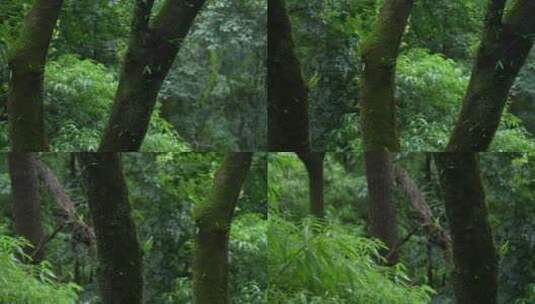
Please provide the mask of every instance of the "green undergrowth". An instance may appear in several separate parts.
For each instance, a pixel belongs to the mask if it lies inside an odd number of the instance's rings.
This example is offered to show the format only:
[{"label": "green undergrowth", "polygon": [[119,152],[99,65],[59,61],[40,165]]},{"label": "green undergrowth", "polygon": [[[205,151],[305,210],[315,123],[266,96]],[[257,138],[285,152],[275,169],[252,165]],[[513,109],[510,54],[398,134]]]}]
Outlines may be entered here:
[{"label": "green undergrowth", "polygon": [[362,237],[362,231],[334,222],[322,223],[309,217],[298,224],[288,221],[276,214],[270,214],[268,234],[269,245],[268,250],[269,303],[291,303],[366,304],[370,303],[405,304],[429,303],[434,290],[427,286],[413,286],[406,273],[404,266],[400,264],[393,267],[386,267],[379,265],[379,249],[383,246],[378,242]]},{"label": "green undergrowth", "polygon": [[0,235],[0,303],[19,304],[70,304],[77,303],[78,298],[77,294],[80,289],[76,284],[70,283],[57,283],[54,273],[51,270],[51,265],[47,262],[43,262],[37,265],[27,264],[21,262],[19,257],[28,257],[24,255],[23,249],[30,245],[25,240],[4,235]]}]

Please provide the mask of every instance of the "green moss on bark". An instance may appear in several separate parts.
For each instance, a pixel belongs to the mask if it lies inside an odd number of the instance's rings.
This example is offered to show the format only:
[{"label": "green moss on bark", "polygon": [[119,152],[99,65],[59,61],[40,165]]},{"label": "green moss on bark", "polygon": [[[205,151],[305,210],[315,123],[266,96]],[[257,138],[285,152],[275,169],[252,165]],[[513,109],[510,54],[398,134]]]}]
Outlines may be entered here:
[{"label": "green moss on bark", "polygon": [[204,4],[205,0],[179,1],[166,1],[157,15],[149,22],[153,1],[137,0],[128,48],[120,74],[119,82],[110,117],[98,150],[103,152],[122,151],[138,151],[143,141],[158,94],[163,82],[169,71],[180,48],[192,25],[195,18]]},{"label": "green moss on bark", "polygon": [[193,274],[194,304],[230,304],[230,296],[228,288],[228,249],[229,235],[232,217],[236,204],[251,163],[252,153],[233,152],[226,155],[220,168],[216,174],[211,196],[207,202],[198,208],[195,213],[195,220],[197,227],[195,239],[192,270]]},{"label": "green moss on bark", "polygon": [[491,1],[488,11],[485,28],[475,64],[473,68],[471,78],[458,120],[452,134],[446,150],[453,152],[471,152],[486,151],[491,143],[497,129],[512,85],[521,68],[524,64],[533,45],[533,36],[535,32],[535,2],[528,0],[517,0],[509,15],[503,18],[503,13],[505,1],[500,1]]},{"label": "green moss on bark", "polygon": [[11,78],[9,84],[8,106],[9,124],[9,132],[11,144],[11,151],[17,152],[40,151],[48,151],[48,147],[44,125],[43,86],[44,68],[49,45],[62,5],[63,0],[37,0],[25,17],[19,36],[9,51],[9,64],[11,71]]},{"label": "green moss on bark", "polygon": [[413,2],[412,0],[385,0],[371,34],[367,37],[362,46],[362,57],[364,64],[364,69],[362,77],[360,99],[361,126],[365,151],[399,151],[400,147],[396,115],[397,111],[395,97],[395,67],[402,36],[405,29]]}]

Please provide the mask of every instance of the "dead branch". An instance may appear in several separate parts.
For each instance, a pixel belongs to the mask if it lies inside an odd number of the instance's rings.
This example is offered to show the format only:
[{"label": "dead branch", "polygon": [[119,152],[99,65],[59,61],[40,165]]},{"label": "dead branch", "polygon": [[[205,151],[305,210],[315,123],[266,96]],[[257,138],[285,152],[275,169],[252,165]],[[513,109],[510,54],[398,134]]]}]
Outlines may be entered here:
[{"label": "dead branch", "polygon": [[408,197],[413,208],[417,211],[420,222],[429,239],[435,243],[446,252],[450,251],[451,238],[448,232],[440,227],[433,219],[432,212],[427,202],[426,202],[424,193],[422,192],[404,169],[398,166],[394,166],[393,171],[394,177],[397,183]]},{"label": "dead branch", "polygon": [[76,212],[75,205],[68,195],[53,171],[44,163],[39,160],[34,158],[35,166],[38,176],[44,186],[53,197],[60,209],[62,221],[62,226],[68,224],[72,225],[73,229],[73,235],[89,247],[93,244],[95,237],[93,229],[89,226],[80,218]]}]

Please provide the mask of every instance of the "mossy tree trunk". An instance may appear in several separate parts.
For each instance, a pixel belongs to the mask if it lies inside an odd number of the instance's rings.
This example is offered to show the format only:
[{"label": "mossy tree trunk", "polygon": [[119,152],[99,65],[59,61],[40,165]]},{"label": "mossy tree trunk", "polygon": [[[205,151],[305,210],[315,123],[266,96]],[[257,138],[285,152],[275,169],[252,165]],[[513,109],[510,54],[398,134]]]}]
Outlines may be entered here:
[{"label": "mossy tree trunk", "polygon": [[469,85],[465,96],[460,114],[447,147],[447,151],[468,152],[486,151],[490,144],[498,127],[510,90],[519,71],[524,64],[533,45],[533,39],[535,32],[535,1],[529,0],[520,0],[516,1],[510,13],[504,17],[505,0],[494,0],[490,2],[486,18],[486,24],[478,54],[472,73]]},{"label": "mossy tree trunk", "polygon": [[324,208],[324,162],[325,152],[301,152],[297,153],[304,165],[307,171],[309,181],[310,213],[320,219],[324,218],[325,213]]},{"label": "mossy tree trunk", "polygon": [[27,248],[26,253],[33,258],[33,263],[39,263],[44,257],[45,251],[42,245],[45,239],[45,236],[41,220],[41,206],[39,190],[38,177],[32,153],[14,153],[12,152],[7,154],[12,195],[13,199],[12,209],[14,228],[15,233],[23,237],[29,241],[33,248]]},{"label": "mossy tree trunk", "polygon": [[361,124],[364,148],[365,151],[399,151],[400,147],[397,123],[395,93],[395,68],[402,36],[413,4],[413,0],[385,0],[373,29],[363,43],[361,49],[364,68],[362,77],[360,102]]},{"label": "mossy tree trunk", "polygon": [[194,0],[182,1],[166,0],[157,15],[151,18],[154,0],[136,0],[134,14],[128,48],[124,60],[119,79],[119,83],[108,123],[98,149],[103,152],[124,151],[135,151],[139,150],[147,130],[156,99],[163,82],[169,71],[181,46],[189,31],[195,18],[204,4],[205,0]]},{"label": "mossy tree trunk", "polygon": [[493,304],[497,303],[497,257],[489,223],[484,191],[480,176],[478,155],[474,153],[435,153],[435,160],[439,173],[441,186],[445,196],[446,213],[448,220],[453,242],[454,274],[454,291],[457,304],[473,304],[480,303]]},{"label": "mossy tree trunk", "polygon": [[304,151],[309,149],[309,126],[308,109],[307,88],[303,78],[299,61],[295,53],[290,20],[286,8],[285,0],[268,0],[268,7],[268,93],[268,151]]},{"label": "mossy tree trunk", "polygon": [[97,247],[99,266],[98,282],[103,304],[134,304],[143,302],[142,255],[137,237],[135,225],[131,217],[126,182],[123,175],[120,157],[117,153],[79,153],[85,179],[89,205],[97,242]]},{"label": "mossy tree trunk", "polygon": [[193,257],[193,291],[195,304],[231,304],[228,286],[229,267],[228,262],[228,249],[229,235],[233,213],[244,182],[251,165],[252,153],[238,152],[232,152],[225,155],[223,162],[215,176],[212,192],[207,202],[200,206],[195,212],[195,220],[197,228]]},{"label": "mossy tree trunk", "polygon": [[11,151],[18,152],[41,151],[47,151],[48,147],[44,124],[43,86],[44,70],[49,44],[64,0],[36,0],[23,21],[19,36],[10,48],[8,61],[11,72],[11,76],[9,84],[8,105],[9,127],[9,133],[11,144]]},{"label": "mossy tree trunk", "polygon": [[396,248],[398,241],[398,232],[396,216],[396,207],[393,198],[393,190],[394,182],[392,162],[390,153],[385,151],[378,152],[364,152],[365,171],[367,183],[369,201],[368,212],[368,227],[370,235],[380,240],[387,246],[388,250],[383,250],[383,256],[387,258],[388,265],[392,265],[397,262],[398,256]]}]

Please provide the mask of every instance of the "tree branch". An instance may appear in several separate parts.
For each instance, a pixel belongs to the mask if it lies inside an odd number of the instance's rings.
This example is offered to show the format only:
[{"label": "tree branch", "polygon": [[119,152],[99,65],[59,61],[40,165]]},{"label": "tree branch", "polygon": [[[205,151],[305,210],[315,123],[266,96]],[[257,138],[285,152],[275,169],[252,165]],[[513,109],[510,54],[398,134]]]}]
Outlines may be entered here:
[{"label": "tree branch", "polygon": [[403,191],[409,198],[411,205],[417,212],[419,216],[420,222],[429,239],[434,239],[436,244],[448,253],[451,245],[451,238],[448,232],[442,229],[439,225],[434,222],[431,209],[425,199],[424,193],[422,192],[404,169],[398,166],[394,166],[393,170],[394,178]]},{"label": "tree branch", "polygon": [[[68,224],[73,225],[73,234],[78,234],[81,238],[82,242],[88,246],[93,244],[95,237],[93,229],[82,220],[80,218],[76,212],[74,203],[70,198],[61,184],[51,169],[41,161],[34,158],[33,160],[38,176],[42,183],[57,203],[61,212],[61,219],[60,228]],[[45,241],[48,242],[50,237]]]}]

